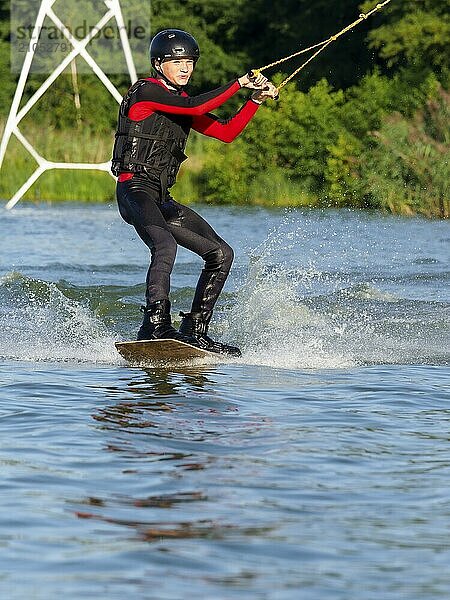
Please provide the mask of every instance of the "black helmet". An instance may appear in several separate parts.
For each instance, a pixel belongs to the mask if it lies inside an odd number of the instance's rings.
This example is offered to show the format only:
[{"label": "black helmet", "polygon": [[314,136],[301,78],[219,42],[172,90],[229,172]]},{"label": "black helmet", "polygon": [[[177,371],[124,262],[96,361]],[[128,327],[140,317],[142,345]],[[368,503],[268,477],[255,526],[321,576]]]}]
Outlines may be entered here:
[{"label": "black helmet", "polygon": [[195,64],[200,55],[199,47],[194,37],[190,34],[184,31],[177,29],[167,29],[158,33],[152,40],[150,46],[150,60],[153,67],[155,66],[155,61],[162,61],[166,59],[189,58],[193,59]]}]

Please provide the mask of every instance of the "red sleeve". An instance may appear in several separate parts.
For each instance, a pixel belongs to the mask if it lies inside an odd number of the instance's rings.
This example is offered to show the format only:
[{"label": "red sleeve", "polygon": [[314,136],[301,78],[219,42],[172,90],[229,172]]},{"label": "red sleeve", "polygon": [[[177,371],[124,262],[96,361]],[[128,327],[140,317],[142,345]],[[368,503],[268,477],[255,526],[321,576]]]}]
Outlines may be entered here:
[{"label": "red sleeve", "polygon": [[139,121],[144,119],[152,113],[156,111],[168,113],[195,116],[202,115],[220,106],[240,90],[240,85],[236,79],[226,85],[206,93],[191,97],[184,94],[180,95],[174,94],[161,85],[148,81],[137,89],[132,106],[130,107],[128,115],[132,120]]},{"label": "red sleeve", "polygon": [[259,108],[259,104],[249,99],[243,106],[234,116],[226,120],[219,119],[213,115],[209,114],[200,115],[193,118],[192,128],[197,131],[207,136],[215,138],[228,143],[233,141],[243,130]]}]

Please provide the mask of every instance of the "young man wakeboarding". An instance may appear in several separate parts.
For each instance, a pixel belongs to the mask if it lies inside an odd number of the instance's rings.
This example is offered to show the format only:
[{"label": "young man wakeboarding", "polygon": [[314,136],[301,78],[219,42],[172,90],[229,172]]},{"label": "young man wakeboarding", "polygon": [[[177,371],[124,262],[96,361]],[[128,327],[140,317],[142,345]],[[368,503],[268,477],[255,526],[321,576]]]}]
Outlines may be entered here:
[{"label": "young man wakeboarding", "polygon": [[[212,228],[208,223],[193,210],[176,202],[168,190],[174,185],[181,162],[187,158],[183,152],[191,128],[203,134],[229,143],[238,136],[257,111],[258,107],[265,99],[276,95],[276,89],[262,74],[253,80],[245,75],[211,91],[192,97],[184,91],[200,55],[198,44],[189,33],[174,28],[159,32],[153,39],[150,46],[150,60],[157,77],[138,80],[128,91],[121,104],[112,161],[112,173],[118,177],[117,196],[119,211],[124,220],[135,227],[138,234],[151,251],[151,261],[146,280],[146,307],[143,307],[144,319],[137,336],[138,340],[173,339],[189,343],[208,351],[240,356],[239,348],[212,340],[207,333],[213,309],[229,273],[233,259],[233,250]],[[169,295],[171,274],[176,256],[177,243],[204,258],[204,267],[199,278],[190,313],[181,313],[182,321],[178,332],[171,324]],[[209,113],[223,104],[243,87],[255,90],[250,98],[233,117],[225,121]]]}]

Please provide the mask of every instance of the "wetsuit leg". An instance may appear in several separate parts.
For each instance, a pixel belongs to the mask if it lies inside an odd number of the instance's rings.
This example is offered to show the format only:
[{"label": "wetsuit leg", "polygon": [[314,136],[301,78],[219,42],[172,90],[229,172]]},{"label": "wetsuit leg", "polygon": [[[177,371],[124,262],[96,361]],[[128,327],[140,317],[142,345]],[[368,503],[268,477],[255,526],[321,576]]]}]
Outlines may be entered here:
[{"label": "wetsuit leg", "polygon": [[177,244],[161,211],[159,201],[159,190],[154,189],[137,178],[117,184],[117,198],[120,214],[125,221],[134,226],[138,234],[151,251],[151,261],[147,276],[146,298],[147,304],[168,299],[170,287],[170,277],[176,256]]},{"label": "wetsuit leg", "polygon": [[179,204],[172,200],[172,202],[177,208],[180,215],[179,219],[167,224],[177,243],[204,258],[204,266],[197,284],[192,306],[192,312],[201,313],[209,317],[220,294],[230,271],[234,256],[233,250],[214,230],[203,218],[190,208]]}]

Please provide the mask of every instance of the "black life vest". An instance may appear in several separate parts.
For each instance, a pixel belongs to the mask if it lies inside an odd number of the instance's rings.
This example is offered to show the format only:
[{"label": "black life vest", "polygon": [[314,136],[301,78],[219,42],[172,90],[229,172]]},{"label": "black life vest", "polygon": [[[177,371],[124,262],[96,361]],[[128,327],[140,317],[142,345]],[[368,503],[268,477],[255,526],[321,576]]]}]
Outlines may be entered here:
[{"label": "black life vest", "polygon": [[129,90],[122,100],[119,112],[118,124],[113,151],[111,171],[116,176],[123,172],[142,173],[144,172],[160,181],[163,190],[172,186],[175,182],[178,171],[182,162],[187,158],[184,151],[192,122],[192,118],[186,115],[178,115],[156,112],[141,121],[133,121],[127,116],[135,93],[140,86],[148,84],[145,80],[138,80]]}]

